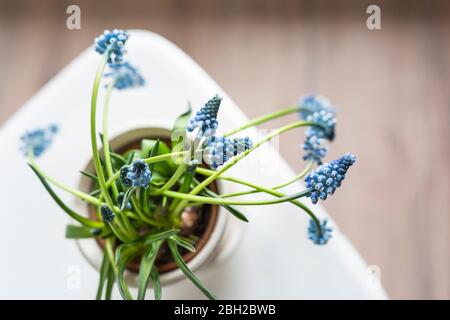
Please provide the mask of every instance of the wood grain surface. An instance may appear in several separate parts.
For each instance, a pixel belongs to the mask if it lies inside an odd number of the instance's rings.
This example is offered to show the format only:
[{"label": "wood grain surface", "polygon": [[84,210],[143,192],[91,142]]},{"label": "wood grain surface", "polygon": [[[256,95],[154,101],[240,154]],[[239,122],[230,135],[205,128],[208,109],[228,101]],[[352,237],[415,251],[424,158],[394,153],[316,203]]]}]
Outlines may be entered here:
[{"label": "wood grain surface", "polygon": [[[184,1],[167,0],[163,1],[0,1],[0,123],[4,122],[45,83],[92,42],[93,37],[106,28],[143,28],[162,34],[191,55],[231,96],[249,116],[256,116],[296,102],[297,97],[309,92],[319,92],[329,97],[339,108],[337,139],[331,147],[331,158],[351,150],[358,156],[358,162],[341,189],[324,204],[369,264],[378,265],[381,269],[382,281],[391,298],[450,298],[450,169],[450,4],[444,1]],[[300,170],[302,166],[300,147],[292,147],[292,141],[300,141],[303,137],[298,131],[281,137],[281,152],[294,168]],[[379,4],[382,11],[382,29],[373,31],[366,29],[366,7],[373,3]],[[82,30],[66,30],[66,7],[73,3],[81,6]],[[275,128],[283,122],[275,120],[264,128]]]}]

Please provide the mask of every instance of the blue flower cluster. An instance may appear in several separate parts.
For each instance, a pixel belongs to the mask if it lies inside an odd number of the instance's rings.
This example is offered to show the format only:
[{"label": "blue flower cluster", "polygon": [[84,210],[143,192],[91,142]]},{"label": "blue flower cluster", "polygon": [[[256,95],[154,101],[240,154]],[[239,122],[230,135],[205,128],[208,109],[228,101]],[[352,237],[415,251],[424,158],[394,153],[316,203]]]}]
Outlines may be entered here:
[{"label": "blue flower cluster", "polygon": [[345,155],[338,159],[322,165],[307,175],[305,179],[305,183],[306,187],[311,189],[311,192],[306,196],[311,198],[311,201],[315,204],[319,201],[317,199],[326,200],[328,195],[332,195],[344,179],[347,171],[356,161],[356,158],[353,154],[347,153]]},{"label": "blue flower cluster", "polygon": [[307,135],[315,135],[319,138],[325,138],[331,141],[335,138],[335,129],[336,119],[335,115],[331,112],[325,110],[321,110],[313,113],[307,116],[306,121],[314,122],[320,125],[320,127],[314,126],[309,127],[307,131]]},{"label": "blue flower cluster", "polygon": [[126,53],[125,44],[129,37],[128,33],[122,30],[114,29],[113,31],[105,30],[104,33],[95,39],[95,50],[101,54],[108,52],[108,63],[110,71],[104,75],[113,79],[114,83],[114,88],[121,90],[138,87],[145,85],[145,80],[135,67],[128,62],[124,62],[124,56]]},{"label": "blue flower cluster", "polygon": [[117,90],[122,90],[130,88],[140,87],[145,85],[145,81],[144,79],[137,69],[128,62],[122,63],[113,63],[109,65],[111,72],[105,73],[105,77],[110,77],[114,79],[114,88],[119,89]]},{"label": "blue flower cluster", "polygon": [[138,187],[147,188],[152,179],[152,175],[150,170],[148,164],[141,160],[137,160],[128,166],[123,166],[120,172],[120,177],[123,184],[128,187],[130,186],[134,187]]},{"label": "blue flower cluster", "polygon": [[232,157],[252,148],[253,144],[252,140],[248,137],[231,139],[224,137],[218,137],[214,136],[209,139],[204,152],[204,158],[205,162],[213,168],[216,169],[221,165],[228,161]]},{"label": "blue flower cluster", "polygon": [[121,90],[133,88],[141,87],[145,85],[145,80],[136,68],[128,62],[122,63],[111,63],[109,66],[112,71],[105,73],[105,77],[110,77],[114,79],[114,88]]},{"label": "blue flower cluster", "polygon": [[53,124],[45,128],[41,128],[31,131],[27,132],[20,137],[22,144],[20,150],[27,156],[30,152],[33,156],[37,157],[41,156],[47,149],[51,144],[53,140],[54,135],[58,132],[59,129],[57,125]]},{"label": "blue flower cluster", "polygon": [[192,159],[188,164],[186,169],[188,173],[194,174],[196,169],[200,163],[200,161],[196,159]]},{"label": "blue flower cluster", "polygon": [[[122,204],[124,200],[125,193],[121,192],[118,194],[117,201],[120,208],[121,208]],[[125,209],[129,210],[133,207],[132,206],[130,202],[129,200],[125,206]]]},{"label": "blue flower cluster", "polygon": [[112,210],[105,204],[104,203],[101,207],[101,215],[104,222],[112,222],[115,217],[115,216]]},{"label": "blue flower cluster", "polygon": [[333,113],[331,114],[336,114],[336,109],[331,104],[328,99],[322,96],[318,95],[307,95],[307,96],[300,98],[298,103],[299,113],[302,119],[306,120],[308,116],[316,112],[324,110]]},{"label": "blue flower cluster", "polygon": [[104,54],[105,52],[109,52],[108,61],[110,63],[119,63],[123,61],[123,56],[126,52],[125,48],[125,44],[129,36],[127,32],[123,30],[115,29],[113,31],[105,30],[103,34],[95,38],[95,51],[100,54]]},{"label": "blue flower cluster", "polygon": [[315,126],[309,127],[306,132],[306,140],[303,145],[303,149],[305,152],[303,159],[308,160],[312,160],[318,163],[319,165],[322,164],[322,159],[327,155],[327,149],[324,145],[324,139],[333,140],[335,135],[336,113],[336,109],[330,104],[329,100],[321,96],[315,95],[309,95],[300,99],[298,103],[298,108],[300,116],[303,120],[317,123],[321,127]]},{"label": "blue flower cluster", "polygon": [[328,241],[332,236],[332,228],[328,227],[327,225],[327,221],[325,218],[324,220],[319,222],[320,224],[320,228],[319,230],[318,226],[314,220],[310,219],[308,229],[308,238],[314,242],[312,243],[319,245],[323,245],[327,243]]},{"label": "blue flower cluster", "polygon": [[304,160],[311,160],[319,164],[320,166],[322,163],[322,159],[326,156],[328,149],[327,147],[322,144],[323,139],[318,138],[316,135],[310,134],[307,133],[306,139],[304,144],[303,145],[303,149],[305,153],[303,157]]},{"label": "blue flower cluster", "polygon": [[218,126],[217,117],[218,112],[222,99],[222,98],[216,95],[212,98],[190,119],[186,129],[188,132],[192,132],[198,128],[199,130],[197,137],[198,138],[204,137],[207,138],[214,136],[215,133]]}]

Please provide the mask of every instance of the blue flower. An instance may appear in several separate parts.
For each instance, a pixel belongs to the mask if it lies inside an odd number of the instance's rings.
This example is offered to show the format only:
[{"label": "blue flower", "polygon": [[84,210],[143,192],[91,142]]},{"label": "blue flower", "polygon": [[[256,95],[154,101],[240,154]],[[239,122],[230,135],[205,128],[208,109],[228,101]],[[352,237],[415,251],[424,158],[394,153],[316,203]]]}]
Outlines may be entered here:
[{"label": "blue flower", "polygon": [[54,135],[58,132],[58,125],[53,124],[45,128],[39,128],[35,130],[27,132],[20,137],[22,144],[20,150],[27,156],[30,152],[33,156],[38,157],[44,153],[51,144],[53,140]]},{"label": "blue flower", "polygon": [[328,99],[322,96],[318,95],[307,95],[307,96],[300,98],[298,102],[299,113],[301,118],[305,121],[310,114],[324,110],[332,113],[335,115],[337,110],[331,104]]},{"label": "blue flower", "polygon": [[120,179],[123,185],[127,187],[131,186],[132,182],[127,176],[129,168],[126,164],[125,166],[122,167],[120,171]]},{"label": "blue flower", "polygon": [[335,129],[336,119],[335,115],[331,112],[323,110],[320,111],[315,112],[307,116],[306,121],[314,122],[320,125],[320,127],[314,126],[309,127],[306,133],[308,137],[309,136],[314,135],[320,138],[325,138],[331,141],[335,138]]},{"label": "blue flower", "polygon": [[214,136],[209,139],[207,144],[205,148],[204,157],[205,162],[213,168],[216,169],[221,165],[228,161],[232,157],[252,148],[253,144],[252,140],[248,137],[231,139],[224,137],[218,137]]},{"label": "blue flower", "polygon": [[234,148],[231,139],[222,136],[220,137],[214,136],[209,139],[204,151],[204,157],[205,163],[209,165],[215,169],[226,162],[232,157],[234,156]]},{"label": "blue flower", "polygon": [[121,179],[122,183],[126,186],[140,187],[147,188],[152,179],[151,172],[148,165],[142,160],[135,160],[131,165],[122,167],[120,174]]},{"label": "blue flower", "polygon": [[[120,208],[121,208],[123,200],[124,200],[125,193],[121,192],[118,194],[117,201]],[[132,207],[130,202],[129,200],[125,206],[125,209],[130,210]]]},{"label": "blue flower", "polygon": [[311,189],[311,192],[306,196],[311,198],[311,201],[315,204],[319,201],[317,199],[326,200],[328,195],[332,195],[341,184],[349,167],[355,164],[356,158],[353,154],[347,153],[345,155],[338,159],[322,165],[307,175],[305,179],[305,183],[306,187]]},{"label": "blue flower", "polygon": [[314,161],[321,166],[322,162],[322,158],[326,156],[328,149],[327,147],[323,145],[323,139],[318,138],[316,135],[309,135],[307,134],[306,140],[302,146],[305,153],[303,157],[304,160],[310,160]]},{"label": "blue flower", "polygon": [[298,108],[300,116],[303,120],[308,121],[315,122],[321,125],[323,127],[319,127],[311,126],[307,131],[307,136],[316,135],[320,138],[325,138],[331,141],[333,140],[335,135],[336,113],[336,109],[330,104],[329,100],[321,96],[317,95],[309,95],[299,99]]},{"label": "blue flower", "polygon": [[235,156],[239,154],[252,148],[253,146],[253,142],[249,137],[245,137],[243,138],[237,138],[233,139],[234,150],[234,154]]},{"label": "blue flower", "polygon": [[192,174],[194,174],[196,169],[200,163],[200,161],[196,159],[194,159],[190,161],[187,165],[186,171]]},{"label": "blue flower", "polygon": [[103,204],[100,211],[101,211],[102,218],[104,222],[112,222],[115,217],[115,216],[112,210],[105,204]]},{"label": "blue flower", "polygon": [[109,65],[111,72],[105,73],[105,77],[109,77],[114,78],[114,87],[119,90],[127,89],[129,88],[140,87],[145,85],[145,81],[137,69],[128,62],[122,63],[113,63]]},{"label": "blue flower", "polygon": [[314,220],[310,219],[308,229],[308,238],[314,242],[312,243],[319,245],[323,245],[327,243],[328,241],[332,236],[332,228],[328,227],[327,225],[327,221],[325,218],[323,221],[319,221],[320,225],[320,229],[319,230],[318,226]]},{"label": "blue flower", "polygon": [[123,56],[126,52],[124,47],[127,40],[129,36],[127,32],[123,30],[115,29],[113,31],[105,30],[104,33],[99,36],[95,40],[95,51],[100,54],[104,54],[105,52],[109,52],[108,61],[110,63],[119,63],[123,60]]},{"label": "blue flower", "polygon": [[196,112],[195,116],[190,119],[186,129],[188,132],[192,132],[199,127],[199,131],[197,135],[197,138],[205,137],[208,138],[213,136],[218,126],[217,118],[217,114],[222,100],[218,95],[216,95],[206,103],[200,110]]}]

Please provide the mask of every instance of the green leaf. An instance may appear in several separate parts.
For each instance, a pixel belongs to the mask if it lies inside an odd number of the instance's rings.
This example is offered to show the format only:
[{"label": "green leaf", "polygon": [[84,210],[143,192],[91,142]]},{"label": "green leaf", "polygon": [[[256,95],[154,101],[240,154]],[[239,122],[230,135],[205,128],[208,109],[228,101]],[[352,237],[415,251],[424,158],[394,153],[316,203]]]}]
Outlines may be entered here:
[{"label": "green leaf", "polygon": [[98,287],[96,296],[96,300],[101,300],[104,284],[110,269],[110,261],[107,255],[107,254],[106,250],[104,250],[102,262],[100,271],[100,275]]},{"label": "green leaf", "polygon": [[102,144],[103,146],[103,136],[102,132],[98,132],[98,133],[100,140],[100,141]]},{"label": "green leaf", "polygon": [[136,187],[131,187],[125,192],[120,208],[121,212],[122,211],[124,210],[128,202],[129,202],[132,195],[136,190]]},{"label": "green leaf", "polygon": [[149,189],[151,188],[147,188],[142,191],[142,195],[139,200],[140,200],[142,209],[143,210],[145,214],[150,214],[150,210],[149,203],[151,201],[149,198]]},{"label": "green leaf", "polygon": [[188,251],[195,252],[196,250],[194,246],[189,242],[176,235],[174,235],[169,238],[171,239],[177,243],[177,245],[178,245],[188,250]]},{"label": "green leaf", "polygon": [[193,283],[203,293],[211,300],[216,300],[215,296],[211,293],[209,291],[203,284],[188,267],[182,258],[178,250],[176,242],[169,238],[168,243],[169,247],[173,257],[176,263],[180,269]]},{"label": "green leaf", "polygon": [[90,178],[95,181],[98,181],[98,178],[94,175],[88,172],[80,170],[79,172],[83,175]]},{"label": "green leaf", "polygon": [[187,124],[191,116],[192,112],[192,108],[190,102],[188,102],[188,110],[177,117],[174,124],[171,132],[172,146],[172,151],[178,144],[182,143],[185,136],[185,132]]},{"label": "green leaf", "polygon": [[89,227],[84,226],[68,225],[66,226],[66,230],[65,237],[68,239],[76,239],[91,238],[96,236],[94,234],[96,230],[101,230],[99,229],[93,229]]},{"label": "green leaf", "polygon": [[167,154],[171,152],[171,150],[167,145],[167,144],[163,142],[158,139],[143,139],[141,143],[141,157],[144,158],[148,157],[151,153],[153,156]]},{"label": "green leaf", "polygon": [[[118,247],[116,251],[116,264],[118,271],[118,279],[119,291],[123,299],[128,300],[132,300],[132,296],[129,290],[124,276],[126,267],[129,262],[139,254],[140,248],[136,246],[126,246],[126,243]],[[119,251],[119,247],[121,247],[124,246],[122,250]]]},{"label": "green leaf", "polygon": [[[187,170],[183,175],[183,177],[180,188],[178,190],[179,193],[189,193],[192,181],[193,181],[194,175],[194,171],[196,170]],[[172,212],[177,206],[181,201],[181,199],[173,199],[168,212]]]},{"label": "green leaf", "polygon": [[113,268],[110,268],[107,279],[107,285],[105,293],[105,300],[111,300],[112,293],[112,289],[115,282],[115,276]]},{"label": "green leaf", "polygon": [[71,225],[67,225],[66,227],[66,231],[65,236],[67,239],[80,239],[97,237],[101,238],[105,238],[111,235],[111,230],[105,229],[92,228],[84,226]]},{"label": "green leaf", "polygon": [[150,274],[151,279],[154,290],[155,301],[156,300],[161,300],[162,296],[162,290],[159,278],[159,276],[157,268],[154,265],[153,267]]},{"label": "green leaf", "polygon": [[123,252],[125,252],[129,249],[133,247],[136,247],[136,242],[130,242],[128,243],[123,243],[119,245],[116,249],[115,254],[115,265],[118,265],[120,258],[124,255]]},{"label": "green leaf", "polygon": [[132,149],[134,150],[130,150],[125,153],[124,156],[126,159],[126,164],[130,164],[134,161],[140,159],[141,159],[141,151],[137,149]]},{"label": "green leaf", "polygon": [[[240,220],[245,222],[249,222],[249,221],[245,215],[230,205],[222,204],[221,206],[228,211],[233,215]],[[204,195],[214,198],[220,198],[217,194],[207,188],[205,188],[202,193]]]},{"label": "green leaf", "polygon": [[167,239],[174,235],[175,235],[181,231],[182,230],[177,229],[173,229],[171,230],[165,231],[147,236],[144,239],[144,241],[145,245],[149,245],[154,242]]},{"label": "green leaf", "polygon": [[229,205],[223,204],[222,207],[228,211],[238,219],[244,222],[249,222],[248,218],[242,213],[233,207]]},{"label": "green leaf", "polygon": [[161,175],[158,171],[153,171],[152,174],[152,179],[151,184],[158,187],[163,185],[168,181],[168,177],[166,176]]},{"label": "green leaf", "polygon": [[[104,148],[103,141],[103,137],[104,137],[102,132],[97,133],[99,134],[99,137],[102,145]],[[111,153],[112,151],[112,149],[110,144],[108,144],[109,150]]]},{"label": "green leaf", "polygon": [[162,241],[154,242],[150,244],[147,250],[142,257],[139,271],[138,280],[138,300],[144,300],[146,292],[148,287],[148,283],[150,279],[150,275],[154,265],[160,245],[161,245]]},{"label": "green leaf", "polygon": [[80,215],[75,212],[68,207],[56,194],[47,182],[46,180],[32,164],[28,164],[31,168],[38,177],[44,187],[53,199],[60,207],[62,209],[70,216],[74,219],[79,222],[83,225],[92,228],[101,228],[105,225],[102,222],[94,221]]},{"label": "green leaf", "polygon": [[127,162],[126,158],[121,155],[120,155],[116,153],[111,152],[110,154],[115,170],[120,170],[121,167],[127,164]]},{"label": "green leaf", "polygon": [[137,240],[119,245],[116,250],[116,262],[115,262],[117,265],[119,257],[123,255],[121,251],[127,250],[130,248],[138,246],[148,246],[154,242],[164,240],[180,232],[182,230],[176,229],[173,229],[165,231],[158,233],[148,235]]},{"label": "green leaf", "polygon": [[97,196],[101,193],[101,189],[99,188],[97,189],[96,189],[89,193],[89,195],[94,196],[94,197]]},{"label": "green leaf", "polygon": [[[141,156],[144,158],[148,156],[151,152],[154,156],[167,154],[171,152],[171,149],[163,142],[158,139],[144,139],[141,143]],[[153,168],[152,172],[156,171],[157,172],[164,176],[171,176],[173,172],[175,167],[171,161],[159,161],[161,162],[154,163],[152,167]],[[155,148],[156,144],[158,148]],[[154,151],[152,150],[157,149]]]},{"label": "green leaf", "polygon": [[[148,158],[153,157],[157,155],[159,150],[159,147],[160,139],[157,139],[153,147],[147,156]],[[153,171],[156,163],[150,163],[149,166],[149,170],[152,171]]]}]

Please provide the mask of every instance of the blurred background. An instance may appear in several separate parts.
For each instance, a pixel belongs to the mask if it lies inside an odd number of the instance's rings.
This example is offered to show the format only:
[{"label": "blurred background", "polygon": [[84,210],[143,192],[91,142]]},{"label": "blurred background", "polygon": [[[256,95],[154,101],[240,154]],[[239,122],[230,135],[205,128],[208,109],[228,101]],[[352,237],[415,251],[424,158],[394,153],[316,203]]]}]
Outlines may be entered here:
[{"label": "blurred background", "polygon": [[[196,1],[168,0],[160,1],[138,0],[98,1],[0,0],[0,124],[4,122],[62,68],[93,42],[93,38],[106,28],[147,29],[165,36],[193,57],[224,89],[250,118],[295,103],[299,96],[308,93],[322,93],[339,107],[338,139],[331,146],[329,159],[351,150],[358,156],[358,164],[352,171],[346,192],[339,192],[324,204],[328,210],[368,263],[381,267],[381,280],[391,298],[428,298],[450,299],[450,170],[450,1],[272,1],[256,0]],[[282,136],[280,144],[282,154],[296,170],[302,169],[301,150],[283,142],[298,140],[298,131]],[[81,30],[67,30],[66,25],[66,7],[75,3],[81,7]],[[381,30],[368,30],[366,9],[372,3],[381,7]],[[266,128],[281,126],[282,120],[269,123]]]}]

